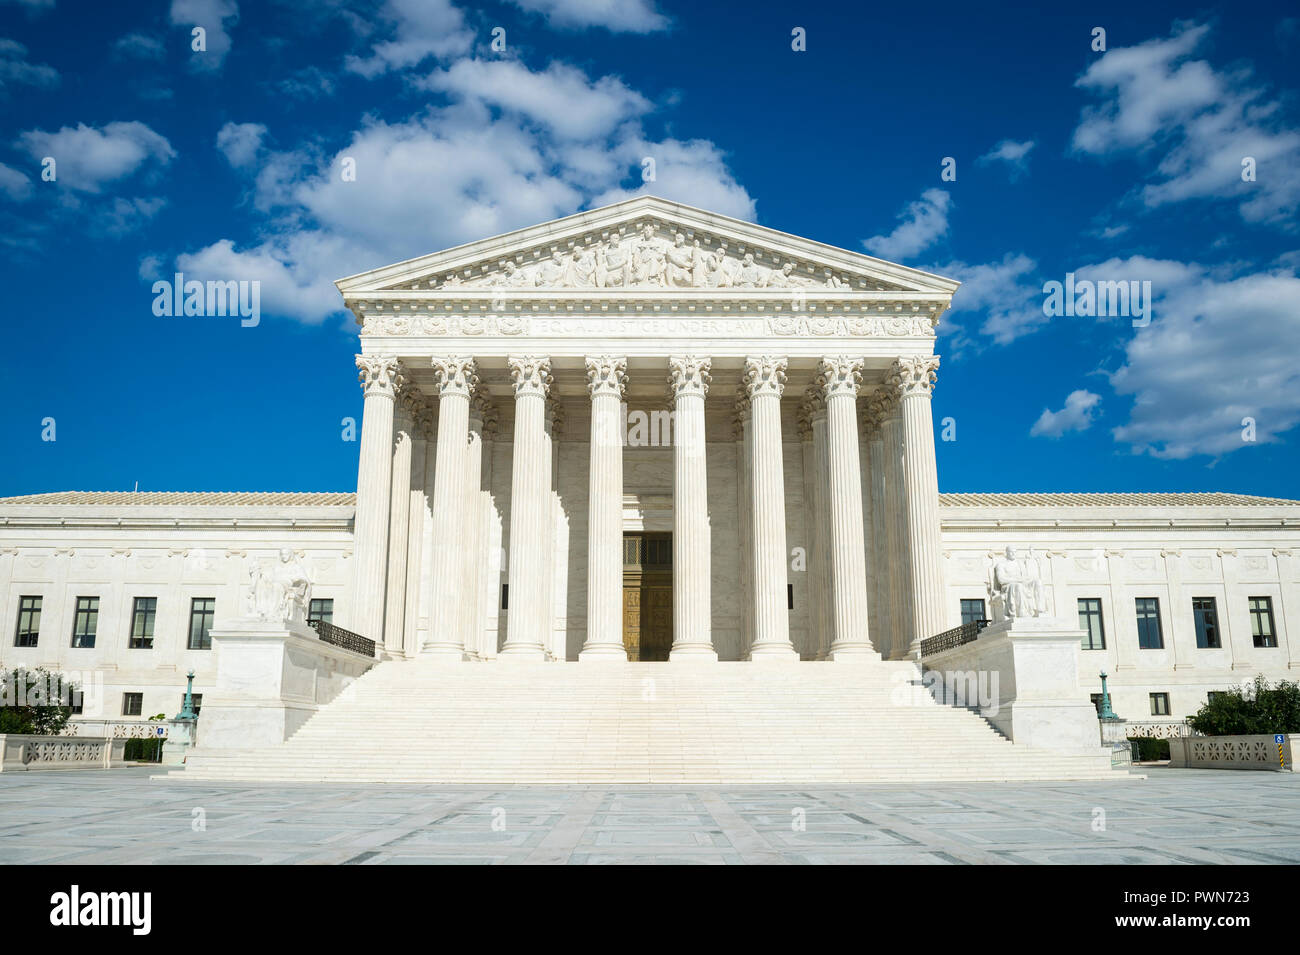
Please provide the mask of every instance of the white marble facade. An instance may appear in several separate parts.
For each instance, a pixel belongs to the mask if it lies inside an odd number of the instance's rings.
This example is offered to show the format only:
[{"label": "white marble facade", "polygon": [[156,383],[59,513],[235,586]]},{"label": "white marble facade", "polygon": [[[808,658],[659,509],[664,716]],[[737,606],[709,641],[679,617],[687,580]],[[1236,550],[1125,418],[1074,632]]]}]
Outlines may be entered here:
[{"label": "white marble facade", "polygon": [[[1133,720],[1152,719],[1150,693],[1168,693],[1172,719],[1194,711],[1209,693],[1252,677],[1295,678],[1300,669],[1300,637],[1288,628],[1300,610],[1300,503],[1225,495],[940,495],[929,397],[938,373],[933,329],[957,285],[950,280],[665,201],[642,197],[340,280],[340,292],[361,326],[357,364],[365,395],[356,494],[52,494],[0,500],[0,666],[40,666],[93,676],[103,688],[100,717],[118,717],[125,693],[143,693],[142,715],[177,711],[188,668],[200,693],[214,678],[211,651],[188,647],[193,600],[212,597],[216,628],[239,615],[246,562],[291,549],[312,580],[312,598],[332,601],[333,621],[376,642],[386,658],[430,657],[448,661],[596,661],[621,658],[621,536],[628,531],[670,532],[674,536],[674,661],[865,661],[914,657],[921,641],[962,622],[962,601],[989,600],[989,567],[1009,544],[1033,560],[1049,611],[1071,620],[1080,598],[1100,600],[1106,647],[1081,653],[1084,684],[1106,669],[1117,712]],[[1134,600],[1157,598],[1164,648],[1139,649]],[[1191,600],[1215,598],[1220,647],[1198,647]],[[157,598],[152,647],[128,646],[136,597]],[[95,647],[72,645],[78,597],[99,597]],[[36,646],[16,646],[22,599],[36,596],[43,608]],[[1251,628],[1266,597],[1274,633],[1261,647]]]}]

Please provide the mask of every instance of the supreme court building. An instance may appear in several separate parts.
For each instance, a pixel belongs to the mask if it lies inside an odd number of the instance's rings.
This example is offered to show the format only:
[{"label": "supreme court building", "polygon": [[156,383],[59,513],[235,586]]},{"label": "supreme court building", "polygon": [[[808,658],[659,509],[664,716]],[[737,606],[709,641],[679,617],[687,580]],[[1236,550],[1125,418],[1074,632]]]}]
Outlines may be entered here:
[{"label": "supreme court building", "polygon": [[[511,663],[631,662],[824,661],[889,668],[925,656],[922,641],[995,616],[989,578],[1006,547],[1016,547],[1052,615],[1081,630],[1080,695],[1096,695],[1104,669],[1116,710],[1129,719],[1183,718],[1215,693],[1255,676],[1294,679],[1300,667],[1300,502],[1225,493],[939,494],[931,397],[941,373],[934,329],[958,282],[651,196],[644,196],[341,279],[336,285],[360,327],[357,365],[364,394],[356,493],[58,492],[0,499],[0,615],[12,637],[0,642],[0,667],[37,666],[93,674],[104,683],[103,718],[176,711],[190,669],[198,692],[211,692],[217,673],[210,637],[245,615],[249,561],[299,563],[310,580],[312,618],[377,645],[364,663],[401,684],[400,667],[489,663],[503,681]],[[295,705],[310,714],[325,698],[307,691]]]}]

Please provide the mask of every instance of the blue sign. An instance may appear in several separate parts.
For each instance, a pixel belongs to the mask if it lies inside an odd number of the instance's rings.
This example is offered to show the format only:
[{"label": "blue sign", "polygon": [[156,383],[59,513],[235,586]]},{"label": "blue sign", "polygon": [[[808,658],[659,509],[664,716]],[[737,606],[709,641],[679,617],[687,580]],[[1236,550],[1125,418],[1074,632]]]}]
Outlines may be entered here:
[{"label": "blue sign", "polygon": [[1285,738],[1283,734],[1276,734],[1274,738],[1275,739],[1275,743],[1280,744],[1284,743]]},{"label": "blue sign", "polygon": [[[156,727],[156,735],[160,736],[164,735],[165,731],[163,727]],[[1278,740],[1280,743],[1281,739],[1279,736]]]}]

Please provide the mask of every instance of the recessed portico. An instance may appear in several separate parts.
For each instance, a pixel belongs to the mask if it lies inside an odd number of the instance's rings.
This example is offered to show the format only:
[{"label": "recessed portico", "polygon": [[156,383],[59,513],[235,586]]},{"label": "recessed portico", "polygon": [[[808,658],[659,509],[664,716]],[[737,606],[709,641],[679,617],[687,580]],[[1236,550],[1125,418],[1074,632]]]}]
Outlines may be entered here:
[{"label": "recessed portico", "polygon": [[[350,628],[365,636],[384,634],[388,655],[512,661],[626,660],[625,531],[671,530],[672,661],[905,658],[918,641],[944,629],[930,394],[935,368],[933,326],[956,286],[951,281],[656,199],[638,199],[344,280],[338,285],[362,325],[361,376],[367,391],[359,485],[371,499],[357,510],[357,588],[375,587],[377,554],[385,554],[382,598],[356,599]],[[410,420],[410,447],[401,449],[396,426]],[[406,607],[397,637],[391,613]],[[409,412],[385,415],[384,400]]]}]

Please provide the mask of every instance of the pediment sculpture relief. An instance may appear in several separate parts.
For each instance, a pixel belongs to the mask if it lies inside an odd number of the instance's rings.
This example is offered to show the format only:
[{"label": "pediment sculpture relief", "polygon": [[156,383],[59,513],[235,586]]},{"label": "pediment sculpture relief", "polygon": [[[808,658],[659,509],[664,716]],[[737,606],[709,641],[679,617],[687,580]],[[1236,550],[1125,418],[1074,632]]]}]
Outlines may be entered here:
[{"label": "pediment sculpture relief", "polygon": [[819,277],[789,261],[776,269],[758,263],[753,252],[736,255],[729,254],[725,243],[713,248],[697,237],[689,241],[683,233],[675,232],[671,240],[656,234],[653,224],[646,223],[630,234],[613,236],[567,252],[557,249],[538,261],[521,264],[512,259],[505,261],[499,271],[467,279],[455,273],[442,276],[437,288],[574,288],[623,289],[668,288],[682,289],[849,288],[849,276],[824,269]]}]

